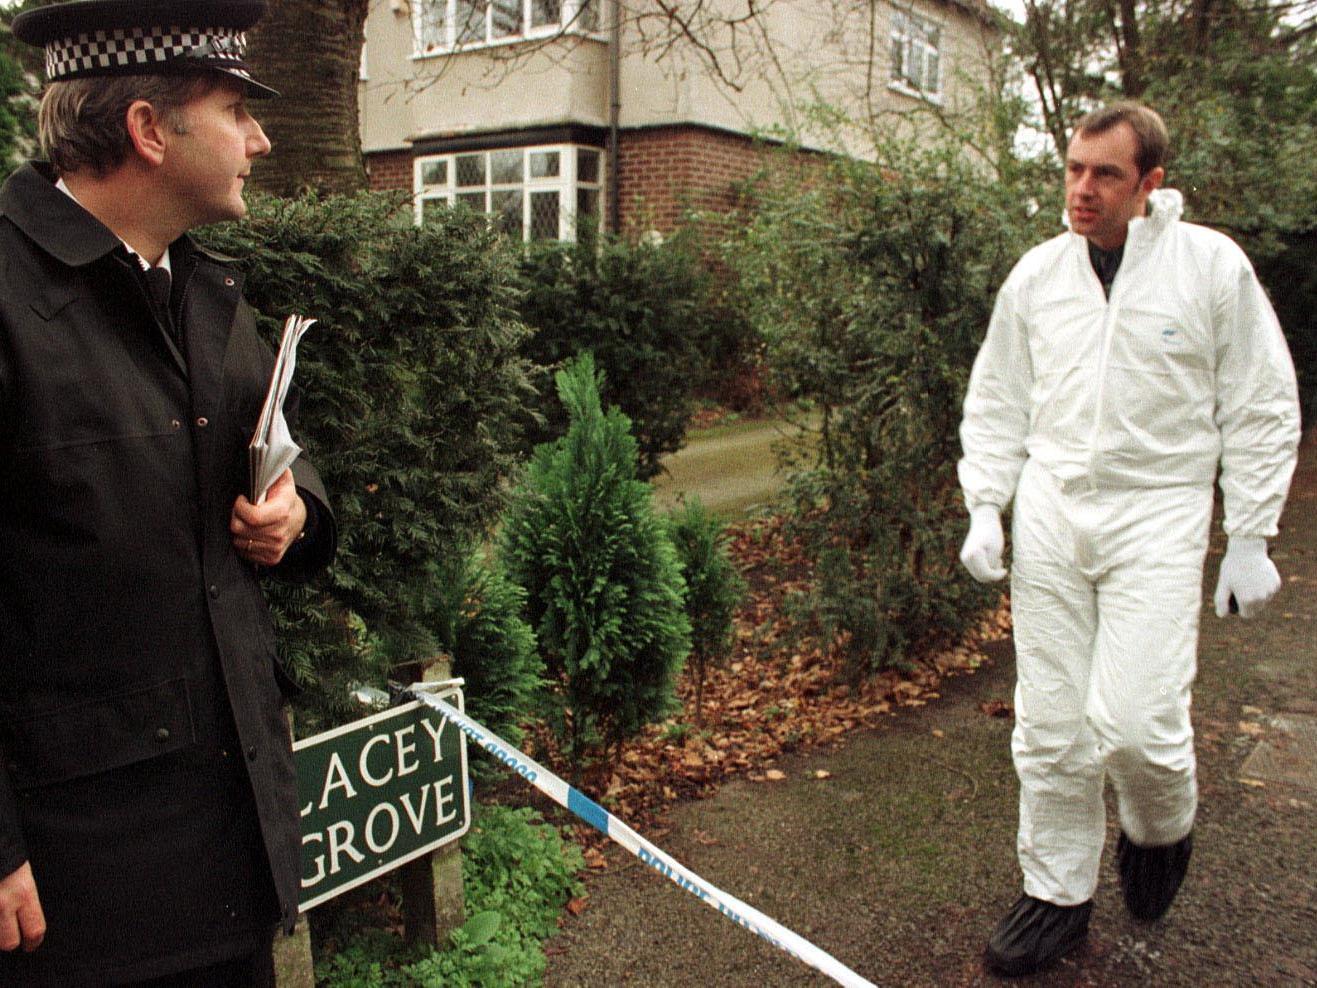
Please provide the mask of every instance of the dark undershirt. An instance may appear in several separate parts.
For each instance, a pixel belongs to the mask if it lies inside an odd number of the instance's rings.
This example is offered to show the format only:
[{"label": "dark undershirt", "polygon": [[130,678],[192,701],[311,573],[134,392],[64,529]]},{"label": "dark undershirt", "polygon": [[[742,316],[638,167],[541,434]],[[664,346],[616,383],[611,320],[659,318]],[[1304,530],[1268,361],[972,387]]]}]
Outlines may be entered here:
[{"label": "dark undershirt", "polygon": [[1111,250],[1105,250],[1095,245],[1092,241],[1088,241],[1089,258],[1102,286],[1105,296],[1109,298],[1112,283],[1122,261],[1124,247],[1124,243]]}]

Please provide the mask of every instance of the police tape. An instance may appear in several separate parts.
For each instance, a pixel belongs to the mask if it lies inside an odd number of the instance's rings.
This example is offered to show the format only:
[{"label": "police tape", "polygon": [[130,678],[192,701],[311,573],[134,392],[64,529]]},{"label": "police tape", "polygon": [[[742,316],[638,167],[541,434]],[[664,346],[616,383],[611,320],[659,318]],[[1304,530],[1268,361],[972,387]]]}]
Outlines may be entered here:
[{"label": "police tape", "polygon": [[430,694],[427,689],[431,684],[416,684],[408,689],[407,694],[444,715],[472,742],[559,804],[612,839],[660,874],[734,922],[848,988],[876,988],[873,984],[851,970],[827,953],[749,905],[711,885],[641,836],[598,804],[450,704]]}]

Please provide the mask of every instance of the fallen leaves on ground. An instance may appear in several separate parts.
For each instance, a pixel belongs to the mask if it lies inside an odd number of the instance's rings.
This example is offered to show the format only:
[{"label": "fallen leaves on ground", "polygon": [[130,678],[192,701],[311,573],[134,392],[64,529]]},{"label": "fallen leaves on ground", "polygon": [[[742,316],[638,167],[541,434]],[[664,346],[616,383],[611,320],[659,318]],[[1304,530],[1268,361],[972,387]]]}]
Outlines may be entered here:
[{"label": "fallen leaves on ground", "polygon": [[[785,780],[783,771],[769,767],[778,756],[803,747],[832,747],[854,730],[875,726],[903,707],[917,707],[937,698],[944,677],[968,673],[989,662],[981,646],[1008,633],[1010,625],[1005,602],[960,642],[919,658],[906,671],[885,670],[859,683],[848,683],[840,644],[804,635],[783,614],[786,597],[809,589],[811,571],[803,549],[786,536],[781,518],[768,518],[731,526],[729,550],[750,588],[737,616],[734,651],[726,665],[708,671],[703,693],[702,724],[696,725],[694,681],[687,672],[678,685],[682,714],[648,728],[613,752],[606,764],[589,769],[580,787],[618,817],[652,839],[665,811],[677,800],[707,796],[735,776],[757,782]],[[548,734],[539,730],[534,733],[533,756],[566,778],[571,776]],[[607,838],[585,825],[576,825],[577,838],[593,849],[607,844]],[[1011,705],[996,700],[983,711],[991,716],[1013,716]],[[813,778],[826,779],[831,774],[818,769]],[[586,854],[591,868],[602,867]]]}]

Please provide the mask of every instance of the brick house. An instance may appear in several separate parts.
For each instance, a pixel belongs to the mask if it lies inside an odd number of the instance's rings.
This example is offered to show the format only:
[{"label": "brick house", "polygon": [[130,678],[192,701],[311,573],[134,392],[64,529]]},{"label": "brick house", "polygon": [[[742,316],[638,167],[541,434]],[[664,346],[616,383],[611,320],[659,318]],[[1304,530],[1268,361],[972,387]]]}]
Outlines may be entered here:
[{"label": "brick house", "polygon": [[[411,189],[419,222],[433,208],[457,202],[489,214],[499,227],[527,239],[573,239],[578,216],[593,215],[617,230],[671,232],[687,207],[720,208],[731,205],[734,184],[755,171],[765,144],[753,136],[785,127],[809,150],[854,151],[810,123],[799,107],[819,101],[863,118],[910,109],[924,102],[952,108],[969,96],[967,81],[978,77],[1000,41],[982,0],[761,0],[755,24],[712,21],[697,26],[697,44],[676,36],[650,0],[382,0],[373,4],[366,25],[360,104],[363,148],[372,187]],[[744,0],[713,0],[699,9],[745,10]]]}]

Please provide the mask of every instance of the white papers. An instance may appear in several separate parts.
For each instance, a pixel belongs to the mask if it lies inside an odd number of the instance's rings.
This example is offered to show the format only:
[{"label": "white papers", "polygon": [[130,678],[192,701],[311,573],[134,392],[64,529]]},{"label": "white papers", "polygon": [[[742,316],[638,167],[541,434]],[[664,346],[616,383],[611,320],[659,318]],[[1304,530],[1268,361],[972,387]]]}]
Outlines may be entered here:
[{"label": "white papers", "polygon": [[291,438],[283,412],[283,406],[293,377],[296,347],[303,334],[316,320],[293,315],[287,319],[267,394],[256,429],[249,446],[250,483],[248,496],[252,504],[262,504],[269,489],[282,473],[291,466],[301,451]]}]

